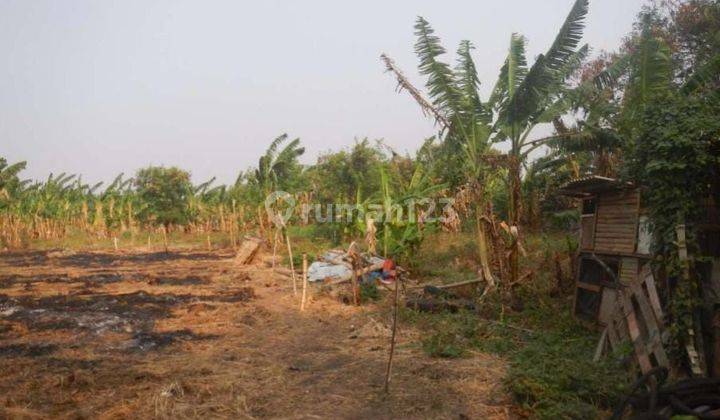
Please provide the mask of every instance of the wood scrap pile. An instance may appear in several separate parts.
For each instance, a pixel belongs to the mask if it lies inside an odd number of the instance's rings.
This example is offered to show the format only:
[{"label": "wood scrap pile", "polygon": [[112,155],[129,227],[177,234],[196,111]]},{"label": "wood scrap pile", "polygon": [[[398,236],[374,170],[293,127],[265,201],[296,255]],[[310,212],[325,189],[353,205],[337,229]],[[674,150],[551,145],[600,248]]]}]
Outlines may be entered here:
[{"label": "wood scrap pile", "polygon": [[[670,334],[665,326],[666,322],[661,301],[658,295],[655,280],[649,263],[646,263],[633,279],[620,281],[620,288],[617,290],[613,317],[609,319],[596,349],[595,360],[599,359],[606,348],[618,348],[622,342],[628,341],[632,344],[635,357],[642,373],[646,374],[656,368],[670,369],[672,367],[664,346],[668,343]],[[685,344],[685,352],[690,376],[699,377],[706,376],[708,372],[702,332],[702,323],[696,321],[686,330],[688,338]],[[678,254],[680,261],[687,262],[688,258],[684,225],[677,225]],[[689,266],[685,263],[685,268],[680,277],[681,281],[690,282]]]},{"label": "wood scrap pile", "polygon": [[257,254],[263,243],[262,239],[254,237],[245,237],[240,245],[235,258],[236,263],[240,265],[246,265],[251,263]]},{"label": "wood scrap pile", "polygon": [[656,419],[685,418],[716,419],[720,417],[720,378],[689,378],[670,384],[665,383],[668,379],[668,369],[657,367],[641,375],[631,387],[629,393],[615,408],[611,418],[617,420],[628,417],[627,408],[631,405],[635,418]]},{"label": "wood scrap pile", "polygon": [[634,353],[643,374],[650,372],[653,368],[660,367],[669,368],[669,361],[663,345],[669,334],[664,330],[663,315],[652,272],[647,264],[635,280],[621,285],[616,295],[614,315],[608,323],[601,336],[595,356],[596,361],[608,349],[617,349],[624,342],[628,341],[632,343]]}]

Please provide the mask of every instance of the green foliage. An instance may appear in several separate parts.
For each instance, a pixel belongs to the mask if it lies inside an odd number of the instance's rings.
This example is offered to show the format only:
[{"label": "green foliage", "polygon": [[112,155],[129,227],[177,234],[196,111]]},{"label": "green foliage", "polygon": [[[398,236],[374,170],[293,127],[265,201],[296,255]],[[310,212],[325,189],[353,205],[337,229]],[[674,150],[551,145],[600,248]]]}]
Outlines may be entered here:
[{"label": "green foliage", "polygon": [[380,299],[380,295],[378,287],[375,283],[362,283],[360,289],[360,294],[361,302],[376,301]]},{"label": "green foliage", "polygon": [[4,210],[9,206],[11,201],[19,192],[23,186],[23,182],[19,178],[17,174],[26,168],[26,162],[18,162],[10,165],[5,158],[0,157],[0,210]]},{"label": "green foliage", "polygon": [[533,410],[539,418],[602,418],[601,410],[610,410],[623,394],[630,379],[628,374],[619,363],[616,356],[611,356],[598,363],[591,362],[593,352],[597,343],[597,336],[593,334],[564,331],[545,331],[529,339],[527,343],[513,354],[509,373],[505,381],[514,398],[524,407]]},{"label": "green foliage", "polygon": [[565,307],[558,308],[556,303],[541,302],[538,294],[533,297],[526,295],[526,299],[533,299],[533,309],[521,314],[511,314],[508,323],[535,329],[538,333],[527,333],[507,327],[502,322],[490,323],[471,312],[435,314],[412,313],[408,308],[401,313],[405,322],[411,322],[424,331],[421,346],[424,352],[432,357],[447,358],[465,357],[473,350],[495,353],[508,359],[510,368],[504,383],[516,402],[535,416],[541,418],[602,418],[622,397],[631,378],[622,363],[629,352],[629,348],[595,363],[592,358],[597,342],[597,335],[571,319],[569,308]]},{"label": "green foliage", "polygon": [[646,189],[644,196],[648,205],[656,236],[657,251],[663,254],[668,250],[661,248],[673,243],[675,224],[687,220],[698,220],[702,212],[701,201],[710,195],[712,184],[717,180],[719,159],[717,148],[720,136],[720,122],[717,117],[720,107],[720,102],[668,93],[654,98],[644,114],[640,133],[633,147],[631,164],[628,169],[633,178],[638,180]]},{"label": "green foliage", "polygon": [[[420,346],[428,356],[443,358],[472,357],[473,353],[479,351],[497,354],[507,361],[509,369],[504,381],[505,387],[529,417],[536,418],[603,418],[625,392],[632,375],[624,364],[632,349],[628,347],[595,363],[592,359],[597,344],[598,334],[595,329],[589,329],[572,317],[572,301],[569,295],[549,293],[556,288],[554,274],[545,265],[558,252],[573,252],[578,244],[566,235],[531,235],[527,236],[527,248],[538,251],[537,256],[523,261],[524,269],[536,272],[531,283],[519,287],[515,294],[515,299],[522,302],[522,310],[513,309],[497,295],[487,295],[476,312],[465,311],[431,314],[404,308],[400,313],[403,324],[411,324],[421,332]],[[464,259],[472,250],[472,234],[435,236],[432,246],[424,246],[416,256],[421,263],[437,270],[449,266],[451,271],[458,271],[451,261]],[[457,278],[445,279],[445,272],[438,271],[434,282],[457,281]],[[434,273],[423,273],[430,277]]]},{"label": "green foliage", "polygon": [[430,356],[444,358],[456,358],[461,357],[464,353],[464,349],[459,345],[456,342],[458,338],[454,333],[446,331],[438,331],[423,340],[422,345],[423,351]]},{"label": "green foliage", "polygon": [[[402,177],[395,177],[397,185],[393,186],[390,176],[385,170],[381,170],[381,194],[374,203],[381,209],[382,213],[371,217],[378,222],[377,233],[383,255],[392,256],[399,260],[407,260],[418,249],[425,237],[426,231],[431,228],[431,223],[422,221],[418,215],[422,208],[420,200],[433,198],[437,193],[446,187],[442,184],[434,184],[425,174],[421,166],[415,165],[410,180],[405,182]],[[397,166],[391,165],[393,172],[396,176],[403,171]],[[411,211],[415,216],[411,218]]]},{"label": "green foliage", "polygon": [[300,139],[297,138],[289,142],[281,149],[279,149],[288,139],[288,135],[284,133],[273,140],[263,156],[259,160],[254,180],[256,181],[260,191],[264,196],[276,189],[288,189],[291,185],[292,181],[296,179],[300,168],[297,161],[298,157],[304,154],[305,149],[300,146]]},{"label": "green foliage", "polygon": [[145,203],[145,207],[140,214],[140,219],[147,222],[168,226],[174,224],[184,224],[188,222],[188,200],[192,193],[192,187],[189,173],[178,168],[174,167],[167,168],[163,167],[148,167],[138,171],[133,182],[140,200]]},{"label": "green foliage", "polygon": [[306,174],[318,200],[322,202],[333,203],[354,202],[358,196],[363,200],[377,193],[380,189],[380,168],[387,165],[387,158],[382,149],[383,145],[379,140],[374,148],[366,138],[356,142],[350,149],[321,155],[315,165],[308,169]]},{"label": "green foliage", "polygon": [[[720,164],[720,122],[717,117],[720,110],[720,102],[703,97],[686,96],[669,92],[661,96],[654,97],[652,103],[646,106],[638,136],[631,151],[632,159],[628,169],[634,179],[646,188],[643,195],[651,223],[650,227],[653,235],[653,250],[664,270],[672,278],[680,278],[684,267],[678,256],[676,229],[677,224],[686,224],[689,251],[695,258],[700,257],[696,239],[696,222],[704,219],[704,200],[717,190]],[[671,332],[674,339],[675,349],[681,349],[687,338],[687,331],[692,325],[693,314],[699,301],[698,284],[692,268],[694,261],[690,261],[689,273],[693,276],[689,281],[679,281],[673,291],[670,307],[672,318]]]}]

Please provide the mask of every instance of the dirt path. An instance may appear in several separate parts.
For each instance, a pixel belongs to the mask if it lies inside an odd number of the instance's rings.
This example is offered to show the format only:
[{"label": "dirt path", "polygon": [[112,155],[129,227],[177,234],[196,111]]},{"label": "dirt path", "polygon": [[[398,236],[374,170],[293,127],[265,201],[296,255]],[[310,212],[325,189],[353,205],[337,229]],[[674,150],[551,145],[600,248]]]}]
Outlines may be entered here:
[{"label": "dirt path", "polygon": [[0,374],[4,379],[0,385],[0,417],[93,417],[116,418],[138,417],[327,418],[508,418],[510,405],[500,386],[505,367],[503,360],[484,354],[457,360],[431,359],[423,354],[417,343],[417,332],[401,326],[390,396],[381,393],[387,353],[389,312],[386,301],[356,309],[315,291],[306,312],[299,312],[299,299],[292,296],[291,279],[261,265],[237,267],[228,252],[181,252],[169,254],[35,253],[0,255]]}]

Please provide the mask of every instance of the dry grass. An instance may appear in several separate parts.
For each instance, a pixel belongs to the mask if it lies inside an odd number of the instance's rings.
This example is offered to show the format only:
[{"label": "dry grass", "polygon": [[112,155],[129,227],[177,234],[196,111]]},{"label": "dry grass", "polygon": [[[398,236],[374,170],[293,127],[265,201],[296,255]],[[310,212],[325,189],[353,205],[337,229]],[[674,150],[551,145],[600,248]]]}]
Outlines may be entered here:
[{"label": "dry grass", "polygon": [[156,418],[453,418],[508,418],[510,403],[501,386],[506,363],[498,357],[480,353],[458,360],[431,359],[421,351],[416,330],[400,325],[390,396],[382,394],[390,322],[387,296],[378,303],[360,308],[345,305],[327,296],[313,293],[305,312],[299,312],[299,298],[293,298],[290,279],[263,266],[237,267],[230,251],[202,252],[188,250],[169,254],[30,252],[0,255],[0,373],[4,379],[0,385],[0,416],[23,418],[45,417]]}]

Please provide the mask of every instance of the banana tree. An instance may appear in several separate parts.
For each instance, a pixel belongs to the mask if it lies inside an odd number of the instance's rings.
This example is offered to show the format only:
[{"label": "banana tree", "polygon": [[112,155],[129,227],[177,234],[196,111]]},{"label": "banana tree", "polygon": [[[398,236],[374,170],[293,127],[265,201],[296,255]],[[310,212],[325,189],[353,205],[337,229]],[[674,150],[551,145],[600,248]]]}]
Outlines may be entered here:
[{"label": "banana tree", "polygon": [[545,143],[545,139],[531,140],[531,134],[539,124],[548,123],[569,110],[570,105],[565,96],[567,79],[578,69],[588,52],[587,44],[578,49],[584,27],[584,20],[588,11],[588,0],[577,0],[570,11],[551,46],[546,53],[538,56],[534,64],[528,70],[525,55],[525,38],[514,33],[511,37],[509,52],[489,101],[490,105],[497,111],[497,117],[494,123],[495,141],[508,141],[511,147],[508,153],[509,219],[514,226],[519,224],[521,208],[520,186],[521,180],[521,167],[528,159],[530,152]]},{"label": "banana tree", "polygon": [[[376,232],[382,239],[383,255],[395,255],[401,257],[407,257],[418,248],[424,239],[426,226],[425,217],[420,213],[425,200],[435,197],[439,192],[447,188],[447,185],[433,183],[419,164],[414,169],[412,177],[406,182],[396,179],[394,183],[386,168],[382,168],[380,172],[381,182],[381,191],[374,201],[382,211],[382,215],[369,216],[375,221],[380,222]],[[367,222],[363,228],[367,228]]]},{"label": "banana tree", "polygon": [[[440,126],[445,151],[450,158],[450,167],[463,168],[458,164],[463,146],[475,142],[510,142],[510,149],[507,156],[509,201],[509,219],[514,226],[519,225],[521,167],[527,160],[530,152],[543,144],[545,139],[529,140],[538,124],[548,123],[569,110],[571,104],[565,97],[567,79],[575,72],[587,55],[587,45],[578,49],[588,8],[588,0],[576,0],[557,36],[546,54],[541,54],[529,69],[525,55],[525,38],[517,34],[511,36],[509,53],[501,70],[499,78],[488,101],[483,103],[478,92],[479,80],[471,57],[472,43],[463,40],[457,52],[459,62],[454,70],[437,58],[446,52],[428,22],[419,17],[414,29],[417,39],[415,50],[420,60],[419,72],[427,77],[428,100],[419,89],[414,87],[388,56],[382,54],[387,70],[395,74],[399,90],[407,90],[418,103],[425,114],[433,117]],[[517,244],[512,255],[512,281],[517,280]],[[459,186],[458,178],[465,176],[459,169],[448,175],[452,186]]]},{"label": "banana tree", "polygon": [[286,181],[291,175],[294,168],[297,167],[297,160],[305,151],[304,147],[300,147],[300,139],[296,138],[286,144],[282,149],[278,150],[280,146],[288,140],[288,134],[282,134],[273,140],[263,156],[259,160],[257,169],[255,172],[255,180],[259,187],[262,194],[267,195],[275,188],[280,186],[281,180]]}]

